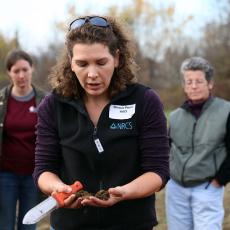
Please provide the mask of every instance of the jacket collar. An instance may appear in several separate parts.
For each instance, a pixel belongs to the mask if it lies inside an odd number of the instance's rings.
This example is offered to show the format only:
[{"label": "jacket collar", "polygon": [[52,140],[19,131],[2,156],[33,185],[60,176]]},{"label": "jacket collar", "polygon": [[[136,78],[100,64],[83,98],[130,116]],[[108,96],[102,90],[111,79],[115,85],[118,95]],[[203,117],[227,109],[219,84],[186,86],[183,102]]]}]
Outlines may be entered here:
[{"label": "jacket collar", "polygon": [[[58,101],[69,104],[70,105],[77,109],[79,111],[83,113],[85,113],[85,107],[82,99],[80,98],[66,98],[60,95],[59,95],[53,91],[53,93],[55,97]],[[114,98],[111,99],[110,103],[114,103],[118,100],[122,98],[126,97],[130,95],[134,92],[137,87],[137,84],[131,84],[133,85],[128,85],[126,89],[117,94]]]},{"label": "jacket collar", "polygon": [[[202,111],[209,107],[209,106],[215,98],[214,96],[211,96],[204,102],[200,104],[204,104],[200,106],[202,106]],[[182,109],[189,111],[191,111],[191,102],[188,100],[186,100],[181,106]]]}]

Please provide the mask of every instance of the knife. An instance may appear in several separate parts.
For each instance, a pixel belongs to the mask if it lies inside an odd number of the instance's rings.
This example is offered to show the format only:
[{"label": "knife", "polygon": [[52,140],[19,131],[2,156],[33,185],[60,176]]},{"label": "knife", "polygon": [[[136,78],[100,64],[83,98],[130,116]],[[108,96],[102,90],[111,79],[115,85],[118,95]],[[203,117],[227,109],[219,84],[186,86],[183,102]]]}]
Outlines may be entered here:
[{"label": "knife", "polygon": [[75,183],[71,185],[72,191],[69,193],[59,192],[61,193],[55,193],[51,196],[46,199],[31,209],[27,212],[23,219],[23,224],[24,224],[28,225],[37,223],[39,221],[46,216],[56,209],[60,207],[64,207],[64,200],[70,196],[70,195],[75,193],[80,190],[83,189],[83,185],[78,181],[75,181]]}]

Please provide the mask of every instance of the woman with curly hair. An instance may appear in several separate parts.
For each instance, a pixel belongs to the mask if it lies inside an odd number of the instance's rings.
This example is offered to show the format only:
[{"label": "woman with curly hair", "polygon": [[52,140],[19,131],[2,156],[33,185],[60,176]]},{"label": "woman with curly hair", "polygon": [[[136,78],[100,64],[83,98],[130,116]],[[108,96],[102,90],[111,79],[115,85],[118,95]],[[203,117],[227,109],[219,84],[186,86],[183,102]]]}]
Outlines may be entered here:
[{"label": "woman with curly hair", "polygon": [[[165,117],[163,111],[163,107],[157,95],[152,89],[137,83],[136,73],[137,69],[134,60],[134,50],[123,26],[112,17],[88,16],[75,19],[70,25],[66,38],[66,51],[53,70],[50,77],[53,92],[44,99],[38,110],[37,140],[34,178],[39,188],[48,195],[63,192],[72,194],[64,202],[64,208],[60,208],[51,213],[51,219],[52,229],[59,230],[87,230],[91,229],[124,230],[130,229],[151,230],[157,223],[154,202],[155,198],[154,194],[165,186],[169,176],[168,163],[168,153],[169,149]],[[92,195],[81,197],[71,193],[71,185],[77,180],[81,182],[86,190],[93,194],[101,190],[108,191],[108,199],[101,199]]]}]

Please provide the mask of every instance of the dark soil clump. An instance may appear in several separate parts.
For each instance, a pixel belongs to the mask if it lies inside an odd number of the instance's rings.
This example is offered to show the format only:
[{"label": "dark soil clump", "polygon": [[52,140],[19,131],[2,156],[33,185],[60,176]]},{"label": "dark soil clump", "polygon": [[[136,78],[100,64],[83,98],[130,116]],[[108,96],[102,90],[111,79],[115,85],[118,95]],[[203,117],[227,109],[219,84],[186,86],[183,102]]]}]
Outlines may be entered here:
[{"label": "dark soil clump", "polygon": [[93,196],[93,194],[88,192],[84,190],[80,190],[75,193],[76,197],[76,198],[80,198],[80,197],[84,199],[85,198],[90,197],[88,196]]},{"label": "dark soil clump", "polygon": [[109,197],[109,192],[106,190],[100,190],[95,194],[95,198],[96,197],[102,200],[108,200],[110,196]]},{"label": "dark soil clump", "polygon": [[90,193],[87,191],[83,190],[79,190],[79,191],[75,193],[76,197],[76,198],[80,198],[80,197],[84,199],[85,198],[89,197],[90,196],[94,196],[102,200],[108,200],[109,198],[109,192],[106,190],[100,190],[95,194]]}]

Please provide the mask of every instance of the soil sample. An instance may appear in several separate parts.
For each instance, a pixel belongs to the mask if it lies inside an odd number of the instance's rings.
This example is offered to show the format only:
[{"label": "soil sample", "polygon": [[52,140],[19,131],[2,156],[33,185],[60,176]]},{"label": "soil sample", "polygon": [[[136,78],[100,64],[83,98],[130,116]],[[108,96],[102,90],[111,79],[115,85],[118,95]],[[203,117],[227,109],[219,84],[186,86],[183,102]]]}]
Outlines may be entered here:
[{"label": "soil sample", "polygon": [[89,191],[82,190],[80,190],[75,193],[76,197],[76,199],[80,198],[80,197],[84,199],[84,198],[88,198],[89,196],[93,196],[93,194],[88,192]]},{"label": "soil sample", "polygon": [[95,198],[96,197],[102,200],[108,200],[110,196],[108,190],[100,190],[95,194]]},{"label": "soil sample", "polygon": [[89,197],[90,196],[94,196],[102,200],[108,200],[109,198],[109,192],[106,190],[100,190],[95,194],[89,193],[88,191],[82,190],[80,190],[75,193],[76,197],[76,198],[80,198],[80,197],[84,199],[85,198]]}]

